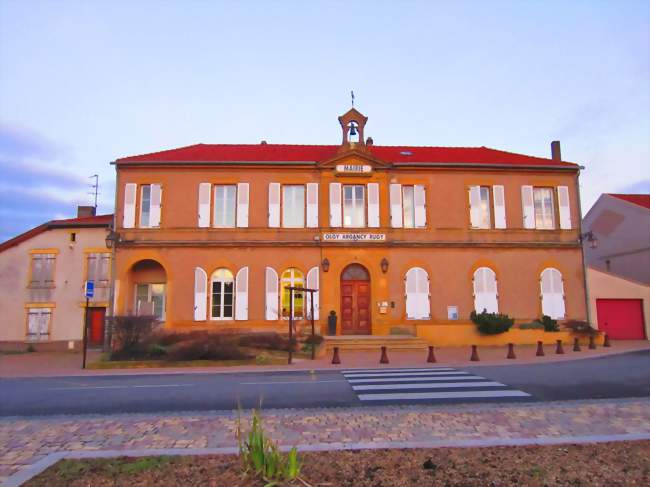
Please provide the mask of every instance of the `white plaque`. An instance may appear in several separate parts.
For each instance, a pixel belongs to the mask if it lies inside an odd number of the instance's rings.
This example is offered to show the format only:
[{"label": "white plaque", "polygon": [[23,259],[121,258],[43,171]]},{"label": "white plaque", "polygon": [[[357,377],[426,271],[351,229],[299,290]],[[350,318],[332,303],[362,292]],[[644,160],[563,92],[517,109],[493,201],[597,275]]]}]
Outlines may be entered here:
[{"label": "white plaque", "polygon": [[324,233],[322,237],[322,241],[350,242],[384,242],[386,238],[385,234],[373,233]]},{"label": "white plaque", "polygon": [[370,173],[372,169],[371,165],[348,164],[340,164],[336,166],[336,171],[340,173],[350,173],[357,174]]}]

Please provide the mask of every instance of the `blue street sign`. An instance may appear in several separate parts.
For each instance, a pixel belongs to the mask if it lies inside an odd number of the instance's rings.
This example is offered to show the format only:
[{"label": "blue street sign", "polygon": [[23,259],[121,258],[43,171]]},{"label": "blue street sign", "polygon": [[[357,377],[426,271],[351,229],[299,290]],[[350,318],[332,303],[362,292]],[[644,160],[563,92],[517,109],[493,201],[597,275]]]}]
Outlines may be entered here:
[{"label": "blue street sign", "polygon": [[88,298],[93,298],[94,294],[94,281],[86,281],[85,292],[85,297]]}]

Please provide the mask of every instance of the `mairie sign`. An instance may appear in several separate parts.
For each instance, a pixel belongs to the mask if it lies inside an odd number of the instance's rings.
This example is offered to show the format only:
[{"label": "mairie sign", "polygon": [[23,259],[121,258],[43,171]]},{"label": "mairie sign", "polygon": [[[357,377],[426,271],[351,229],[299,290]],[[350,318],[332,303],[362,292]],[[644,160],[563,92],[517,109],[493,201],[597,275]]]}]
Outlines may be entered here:
[{"label": "mairie sign", "polygon": [[369,173],[372,171],[372,167],[370,165],[354,164],[340,164],[335,166],[338,173],[349,173],[358,174]]},{"label": "mairie sign", "polygon": [[324,241],[349,242],[355,242],[359,241],[368,242],[382,242],[386,240],[385,234],[381,233],[324,233],[322,239]]}]

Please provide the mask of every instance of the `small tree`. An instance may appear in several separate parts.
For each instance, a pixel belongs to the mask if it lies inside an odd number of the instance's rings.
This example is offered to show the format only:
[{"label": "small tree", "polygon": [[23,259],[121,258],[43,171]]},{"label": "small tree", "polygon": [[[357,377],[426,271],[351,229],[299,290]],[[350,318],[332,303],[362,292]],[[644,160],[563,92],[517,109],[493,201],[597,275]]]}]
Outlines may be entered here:
[{"label": "small tree", "polygon": [[111,318],[111,324],[113,331],[113,345],[114,355],[133,355],[143,350],[146,341],[151,335],[159,323],[158,319],[154,316],[138,316],[126,315],[124,316],[115,316]]},{"label": "small tree", "polygon": [[551,317],[547,315],[543,315],[541,321],[545,331],[548,332],[556,332],[560,331],[559,324],[558,326],[557,320],[552,319]]},{"label": "small tree", "polygon": [[477,326],[480,333],[485,334],[499,334],[508,331],[514,323],[514,319],[505,314],[497,313],[488,313],[485,309],[479,315],[475,311],[471,311],[470,318]]}]

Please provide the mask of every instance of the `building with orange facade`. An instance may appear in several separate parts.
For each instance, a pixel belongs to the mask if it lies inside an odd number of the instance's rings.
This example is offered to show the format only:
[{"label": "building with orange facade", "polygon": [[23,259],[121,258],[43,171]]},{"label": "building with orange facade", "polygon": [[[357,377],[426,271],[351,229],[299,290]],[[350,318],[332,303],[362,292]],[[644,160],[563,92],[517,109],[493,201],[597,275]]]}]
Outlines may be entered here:
[{"label": "building with orange facade", "polygon": [[329,313],[337,313],[337,335],[386,335],[409,332],[435,344],[462,344],[474,339],[475,327],[468,318],[472,309],[506,313],[522,323],[546,314],[558,319],[587,319],[582,253],[578,187],[579,165],[561,160],[558,142],[553,144],[553,158],[534,157],[485,148],[379,146],[364,136],[367,118],[353,108],[339,118],[343,141],[338,145],[282,145],[262,143],[247,145],[197,145],[115,160],[117,176],[114,314],[154,313],[172,330],[286,330],[291,308],[299,324],[309,318],[312,305],[308,294],[296,293],[291,304],[287,286],[305,286],[319,291],[313,297],[314,319],[324,334]]}]

